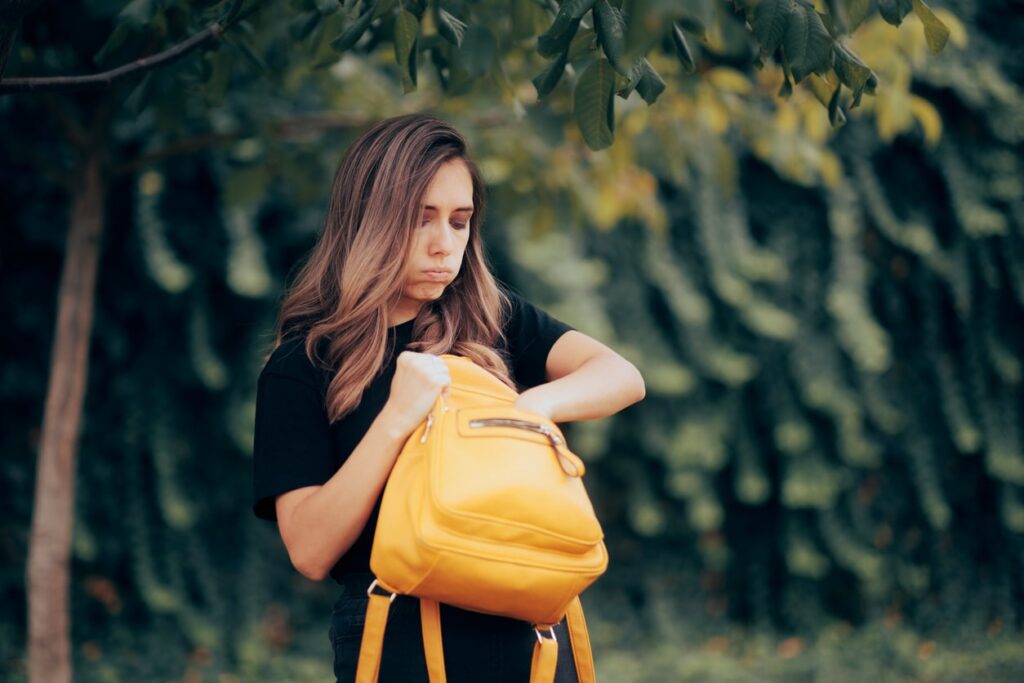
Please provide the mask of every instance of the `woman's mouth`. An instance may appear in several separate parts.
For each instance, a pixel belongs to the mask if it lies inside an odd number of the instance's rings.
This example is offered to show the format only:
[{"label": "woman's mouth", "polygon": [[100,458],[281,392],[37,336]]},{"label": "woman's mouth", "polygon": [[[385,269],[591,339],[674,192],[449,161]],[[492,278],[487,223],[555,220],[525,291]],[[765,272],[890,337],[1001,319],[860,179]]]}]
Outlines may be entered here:
[{"label": "woman's mouth", "polygon": [[451,271],[445,270],[426,270],[421,272],[425,279],[437,282],[446,281],[449,279]]}]

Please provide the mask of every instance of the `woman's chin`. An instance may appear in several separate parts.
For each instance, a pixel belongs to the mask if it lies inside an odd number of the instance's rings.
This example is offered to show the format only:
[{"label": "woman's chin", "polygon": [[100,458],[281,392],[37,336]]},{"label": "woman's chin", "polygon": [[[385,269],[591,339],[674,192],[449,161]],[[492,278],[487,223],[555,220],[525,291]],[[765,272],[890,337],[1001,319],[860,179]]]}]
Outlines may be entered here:
[{"label": "woman's chin", "polygon": [[424,301],[430,301],[435,300],[443,294],[447,286],[447,283],[439,282],[429,282],[427,283],[423,283],[417,287],[416,293],[418,298],[420,298]]}]

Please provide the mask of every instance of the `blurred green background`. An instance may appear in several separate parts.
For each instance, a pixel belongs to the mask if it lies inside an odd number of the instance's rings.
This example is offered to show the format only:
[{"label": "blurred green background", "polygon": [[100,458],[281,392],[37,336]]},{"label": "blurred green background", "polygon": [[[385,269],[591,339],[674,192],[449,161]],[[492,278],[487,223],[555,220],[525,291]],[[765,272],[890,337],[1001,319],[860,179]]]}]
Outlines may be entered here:
[{"label": "blurred green background", "polygon": [[[255,381],[270,346],[279,295],[321,228],[333,173],[348,143],[380,118],[408,111],[434,110],[465,132],[491,192],[483,233],[495,274],[552,314],[615,348],[641,368],[647,399],[608,419],[566,425],[570,445],[588,461],[588,487],[602,520],[611,559],[607,574],[584,594],[599,680],[611,682],[1008,682],[1024,680],[1024,368],[1024,95],[1020,3],[937,0],[932,10],[949,32],[945,49],[934,54],[918,2],[818,1],[819,17],[840,5],[862,20],[844,41],[873,71],[879,85],[856,106],[827,107],[836,79],[812,74],[794,87],[744,24],[745,3],[712,1],[610,3],[654,19],[647,71],[622,98],[602,85],[609,39],[585,16],[567,54],[568,69],[539,101],[536,80],[552,64],[534,46],[559,9],[554,2],[212,2],[88,0],[43,4],[25,17],[3,77],[91,74],[172,45],[235,7],[245,16],[223,39],[115,87],[82,92],[0,94],[0,271],[2,278],[0,501],[0,671],[6,680],[27,681],[25,583],[37,456],[72,200],[91,160],[98,164],[104,219],[76,474],[71,571],[72,659],[78,681],[333,681],[327,631],[334,584],[310,582],[292,568],[275,528],[251,515],[250,470]],[[688,18],[686,50],[672,36],[673,12]],[[595,137],[614,133],[614,143],[593,150]],[[352,38],[361,16],[374,28]],[[463,30],[437,11],[465,19]]]}]

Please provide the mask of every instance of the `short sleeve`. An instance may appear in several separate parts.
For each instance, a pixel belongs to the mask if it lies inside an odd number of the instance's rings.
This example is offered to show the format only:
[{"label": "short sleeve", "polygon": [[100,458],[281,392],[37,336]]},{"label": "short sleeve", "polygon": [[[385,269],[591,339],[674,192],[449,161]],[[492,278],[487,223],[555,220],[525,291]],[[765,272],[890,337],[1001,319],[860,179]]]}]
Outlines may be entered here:
[{"label": "short sleeve", "polygon": [[512,302],[512,309],[505,330],[508,351],[516,381],[523,387],[532,387],[546,382],[546,365],[549,352],[553,345],[564,333],[576,329],[568,324],[552,316],[512,290],[505,290]]},{"label": "short sleeve", "polygon": [[329,437],[329,424],[319,391],[311,384],[290,376],[264,370],[257,381],[253,451],[253,511],[256,516],[268,520],[276,520],[275,500],[278,495],[297,488],[325,483],[334,472]]}]

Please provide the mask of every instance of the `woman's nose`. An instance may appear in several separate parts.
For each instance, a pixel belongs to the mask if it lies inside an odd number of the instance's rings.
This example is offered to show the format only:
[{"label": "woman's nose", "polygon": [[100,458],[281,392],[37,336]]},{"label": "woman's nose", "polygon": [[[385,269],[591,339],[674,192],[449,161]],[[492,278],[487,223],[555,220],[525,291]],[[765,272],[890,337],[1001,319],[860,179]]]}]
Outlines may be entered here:
[{"label": "woman's nose", "polygon": [[441,251],[445,253],[450,253],[454,247],[454,236],[451,229],[448,224],[442,221],[437,221],[430,235],[430,248],[432,252]]}]

